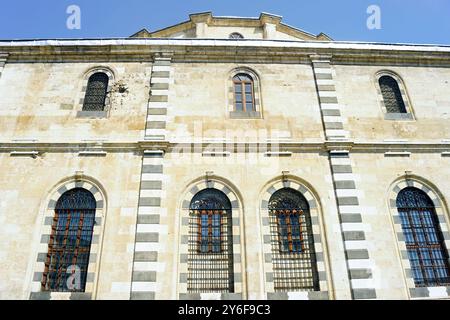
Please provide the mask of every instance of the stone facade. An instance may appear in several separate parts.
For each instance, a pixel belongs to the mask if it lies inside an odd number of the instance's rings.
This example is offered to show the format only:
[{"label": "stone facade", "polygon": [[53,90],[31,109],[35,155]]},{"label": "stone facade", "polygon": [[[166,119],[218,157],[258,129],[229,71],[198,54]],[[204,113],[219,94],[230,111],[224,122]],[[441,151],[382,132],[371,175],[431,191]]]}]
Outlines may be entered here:
[{"label": "stone facade", "polygon": [[[372,44],[335,42],[325,35],[314,36],[281,23],[281,17],[263,14],[258,18],[215,18],[209,12],[191,16],[188,22],[151,33],[144,29],[129,39],[105,40],[0,42],[0,267],[0,299],[391,299],[448,298],[450,287],[415,287],[395,202],[397,194],[408,185],[425,191],[434,203],[446,247],[450,248],[448,201],[450,197],[449,167],[450,143],[450,48],[437,46]],[[188,293],[186,285],[189,202],[198,191],[212,187],[225,192],[232,205],[234,293]],[[42,292],[40,285],[56,200],[66,191],[76,187],[90,189],[97,202],[94,231],[85,293]],[[278,292],[274,290],[268,218],[268,202],[272,193],[286,187],[298,190],[309,203],[319,279],[319,291]],[[238,114],[233,112],[232,76],[245,70],[255,78],[256,113]],[[98,70],[110,77],[105,110],[99,114],[82,112],[88,77]],[[381,74],[393,74],[400,84],[401,93],[407,104],[408,116],[387,115],[377,81]],[[244,40],[227,40],[231,32],[243,34]]]}]

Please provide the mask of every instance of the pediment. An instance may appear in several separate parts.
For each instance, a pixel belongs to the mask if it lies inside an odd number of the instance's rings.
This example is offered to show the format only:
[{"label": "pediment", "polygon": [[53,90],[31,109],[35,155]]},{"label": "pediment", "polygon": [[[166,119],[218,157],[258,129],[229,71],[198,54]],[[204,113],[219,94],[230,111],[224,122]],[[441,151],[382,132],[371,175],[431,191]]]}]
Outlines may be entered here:
[{"label": "pediment", "polygon": [[282,17],[267,13],[263,13],[257,18],[233,17],[214,17],[211,12],[206,12],[189,15],[189,20],[166,28],[151,32],[144,28],[130,37],[135,38],[161,38],[212,39],[229,39],[231,34],[241,35],[243,39],[264,40],[314,41],[331,41],[332,39],[327,35],[323,33],[315,35],[283,23],[282,22]]}]

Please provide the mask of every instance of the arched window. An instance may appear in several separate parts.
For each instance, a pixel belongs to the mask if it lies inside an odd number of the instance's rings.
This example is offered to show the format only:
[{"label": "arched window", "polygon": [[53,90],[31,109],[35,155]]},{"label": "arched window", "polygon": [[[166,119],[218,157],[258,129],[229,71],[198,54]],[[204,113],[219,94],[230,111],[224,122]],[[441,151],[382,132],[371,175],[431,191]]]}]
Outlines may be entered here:
[{"label": "arched window", "polygon": [[188,292],[234,292],[233,254],[232,235],[232,219],[231,204],[227,196],[222,192],[216,189],[209,188],[201,191],[195,195],[190,204],[189,241],[188,263],[189,267],[188,280]]},{"label": "arched window", "polygon": [[256,111],[255,105],[254,92],[254,82],[251,76],[245,73],[239,73],[233,77],[234,89],[234,103],[235,111],[241,112],[245,112]]},{"label": "arched window", "polygon": [[244,39],[243,35],[239,33],[235,32],[233,34],[232,32],[229,36],[229,39]]},{"label": "arched window", "polygon": [[407,113],[406,107],[401,92],[398,82],[392,76],[384,75],[379,78],[379,83],[383,99],[387,113]]},{"label": "arched window", "polygon": [[98,72],[89,77],[85,96],[83,104],[83,111],[104,111],[109,79],[107,74],[102,72]]},{"label": "arched window", "polygon": [[89,261],[90,250],[95,219],[96,201],[91,192],[81,188],[75,188],[64,193],[57,202],[52,227],[52,231],[48,246],[48,252],[42,282],[42,291],[67,292],[84,292],[87,278],[87,269]]},{"label": "arched window", "polygon": [[293,189],[288,188],[284,188],[275,192],[271,197],[269,201],[269,214],[271,234],[273,270],[274,274],[274,285],[275,291],[293,291],[306,290],[315,291],[319,290],[319,279],[317,269],[313,235],[308,203],[301,193]]},{"label": "arched window", "polygon": [[396,200],[397,208],[401,221],[402,228],[405,239],[408,255],[416,287],[431,286],[446,286],[450,285],[450,280],[448,256],[443,237],[433,203],[426,193],[419,189],[412,187],[408,187],[400,191]]}]

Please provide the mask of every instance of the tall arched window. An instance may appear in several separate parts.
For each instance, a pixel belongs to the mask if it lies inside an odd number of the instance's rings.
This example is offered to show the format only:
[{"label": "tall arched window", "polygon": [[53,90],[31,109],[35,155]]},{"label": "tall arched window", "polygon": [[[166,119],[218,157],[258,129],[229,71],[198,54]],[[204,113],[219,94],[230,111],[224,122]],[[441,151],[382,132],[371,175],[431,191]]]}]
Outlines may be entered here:
[{"label": "tall arched window", "polygon": [[83,104],[83,111],[104,111],[108,87],[109,79],[107,74],[102,72],[98,72],[89,77],[85,96]]},{"label": "tall arched window", "polygon": [[52,227],[52,232],[49,241],[47,259],[45,263],[45,269],[42,280],[42,291],[67,292],[84,292],[87,278],[87,269],[88,265],[94,224],[95,220],[96,201],[91,192],[81,188],[75,188],[64,193],[57,202]]},{"label": "tall arched window", "polygon": [[188,278],[188,292],[194,293],[205,292],[234,292],[233,254],[232,231],[232,214],[231,204],[228,198],[223,192],[216,189],[209,188],[201,191],[195,195],[190,204],[189,239],[188,263],[189,267]]},{"label": "tall arched window", "polygon": [[398,82],[392,76],[384,75],[379,78],[379,83],[383,99],[387,113],[407,113],[406,107],[401,92]]},{"label": "tall arched window", "polygon": [[397,208],[401,220],[402,228],[405,239],[408,255],[416,287],[429,286],[446,286],[450,285],[450,280],[448,256],[443,237],[433,203],[426,193],[419,189],[412,187],[408,187],[400,191],[396,200]]},{"label": "tall arched window", "polygon": [[234,103],[235,111],[241,112],[245,112],[256,111],[254,95],[254,81],[251,76],[245,73],[239,73],[233,77],[234,89]]},{"label": "tall arched window", "polygon": [[300,192],[290,188],[284,188],[275,192],[271,197],[269,203],[269,214],[271,234],[273,268],[274,278],[274,285],[275,291],[315,291],[319,290],[319,278],[318,276],[311,221],[308,202]]}]

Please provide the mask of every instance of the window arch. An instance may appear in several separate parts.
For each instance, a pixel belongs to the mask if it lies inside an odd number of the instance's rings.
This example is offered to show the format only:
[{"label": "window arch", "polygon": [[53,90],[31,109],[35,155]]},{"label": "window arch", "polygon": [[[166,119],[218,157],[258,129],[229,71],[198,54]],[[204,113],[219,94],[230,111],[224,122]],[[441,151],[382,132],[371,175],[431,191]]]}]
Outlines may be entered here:
[{"label": "window arch", "polygon": [[407,253],[416,287],[446,286],[450,285],[450,270],[448,260],[448,253],[433,202],[425,192],[415,187],[407,187],[400,191],[397,197],[396,202],[397,209],[399,214],[406,245]]},{"label": "window arch", "polygon": [[189,208],[189,224],[188,259],[189,269],[187,283],[189,293],[234,292],[233,253],[232,212],[232,208],[230,200],[222,191],[212,188],[207,188],[197,193],[191,201]]},{"label": "window arch", "polygon": [[241,34],[237,32],[234,32],[229,35],[229,39],[244,39],[244,36]]},{"label": "window arch", "polygon": [[254,81],[252,77],[248,74],[244,73],[239,73],[233,77],[234,91],[234,101],[235,111],[240,112],[252,112],[256,111],[255,105],[254,92]]},{"label": "window arch", "polygon": [[407,111],[403,97],[398,83],[396,79],[389,75],[382,75],[378,80],[381,92],[387,113],[407,113]]},{"label": "window arch", "polygon": [[96,72],[90,76],[88,81],[82,110],[85,111],[104,111],[108,91],[109,77],[106,73],[102,72]]},{"label": "window arch", "polygon": [[232,70],[229,74],[227,83],[228,97],[227,103],[229,115],[231,119],[247,119],[252,118],[257,119],[261,119],[262,115],[261,85],[259,77],[256,72],[246,67],[239,67]]},{"label": "window arch", "polygon": [[56,203],[48,249],[47,257],[45,263],[45,268],[41,283],[42,291],[63,292],[84,292],[86,284],[89,259],[97,206],[95,196],[90,192],[83,188],[75,188],[63,193]]},{"label": "window arch", "polygon": [[319,291],[319,280],[311,219],[310,214],[310,208],[308,202],[300,192],[290,188],[282,188],[272,194],[268,203],[270,227],[272,250],[273,272],[274,288],[275,292],[280,291]]}]

